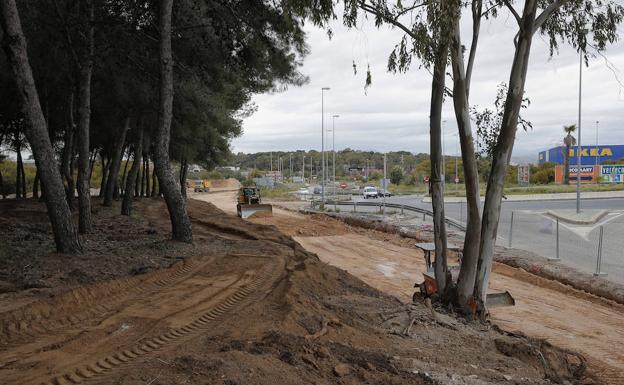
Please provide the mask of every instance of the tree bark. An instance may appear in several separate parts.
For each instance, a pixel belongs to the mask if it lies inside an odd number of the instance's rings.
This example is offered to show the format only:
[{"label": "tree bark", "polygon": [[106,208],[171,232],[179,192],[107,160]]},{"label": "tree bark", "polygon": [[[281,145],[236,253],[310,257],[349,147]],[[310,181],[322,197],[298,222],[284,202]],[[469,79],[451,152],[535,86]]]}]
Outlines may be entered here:
[{"label": "tree bark", "polygon": [[[22,174],[24,169],[23,164],[21,152],[21,146],[18,144],[16,148],[17,161],[16,162],[16,175],[15,190],[16,188],[15,198],[19,200],[25,198],[25,195],[22,195]],[[17,141],[19,135],[17,132],[15,135]]]},{"label": "tree bark", "polygon": [[[149,197],[151,196],[150,191],[150,170],[149,153],[145,153],[144,160],[144,167],[145,189],[145,197]],[[152,171],[152,178],[154,174],[154,171]]]},{"label": "tree bark", "polygon": [[115,146],[113,156],[110,162],[105,190],[103,205],[107,207],[113,206],[112,205],[114,190],[117,187],[119,170],[125,142],[125,138],[130,126],[130,117],[127,117]]},{"label": "tree bark", "polygon": [[15,0],[0,0],[0,21],[4,33],[3,46],[9,63],[15,77],[22,102],[22,109],[27,122],[25,132],[35,158],[36,166],[40,170],[42,186],[45,193],[45,200],[54,235],[57,250],[62,253],[77,253],[81,251],[81,245],[78,236],[71,219],[71,213],[67,204],[61,176],[57,167],[45,120],[43,115],[27,53],[27,47],[20,20]]},{"label": "tree bark", "polygon": [[146,154],[144,151],[143,155],[142,164],[141,183],[140,190],[140,194],[138,194],[142,197],[146,196],[145,192],[146,170],[146,162],[145,160]]},{"label": "tree bark", "polygon": [[441,140],[442,136],[441,123],[441,116],[445,85],[445,73],[447,61],[448,45],[441,43],[437,49],[437,53],[433,71],[432,88],[430,111],[430,151],[431,173],[430,182],[432,199],[435,251],[435,276],[439,294],[446,297],[447,289],[447,278],[448,273],[447,262],[447,237],[445,225],[444,202],[444,184],[442,178],[442,151]]},{"label": "tree bark", "polygon": [[74,102],[73,93],[71,91],[68,102],[68,120],[64,138],[64,145],[61,157],[61,172],[65,181],[65,187],[66,197],[70,210],[74,210],[74,192],[75,186],[73,176],[71,170],[71,162],[73,157],[74,147],[73,149],[74,137],[74,129],[73,106]]},{"label": "tree bark", "polygon": [[82,64],[79,67],[79,120],[77,129],[78,133],[78,192],[79,214],[79,231],[81,234],[92,232],[91,203],[90,180],[90,128],[91,106],[91,82],[93,65],[94,45],[94,7],[93,0],[88,0],[89,14],[89,27],[87,35],[87,53]]},{"label": "tree bark", "polygon": [[122,174],[121,183],[119,191],[122,196],[125,195],[125,188],[127,184],[127,177],[128,165],[130,161],[130,146],[128,146],[126,161],[124,164],[124,169]]},{"label": "tree bark", "polygon": [[143,129],[139,120],[136,127],[137,133],[134,148],[134,158],[132,166],[130,169],[126,182],[122,204],[121,213],[123,215],[131,215],[132,211],[132,207],[133,195],[135,191],[135,185],[137,181],[137,177],[141,164],[143,145]]},{"label": "tree bark", "polygon": [[102,169],[102,174],[100,186],[100,190],[98,195],[100,198],[104,196],[106,184],[107,184],[108,171],[110,167],[110,160],[104,156],[104,150],[102,150],[100,154]]},{"label": "tree bark", "polygon": [[481,314],[485,314],[486,298],[493,258],[493,254],[496,241],[504,183],[507,169],[511,156],[516,133],[519,113],[521,108],[528,65],[537,5],[537,0],[526,0],[521,20],[519,33],[509,81],[509,87],[506,99],[502,125],[493,156],[491,170],[488,180],[485,202],[483,212],[478,270],[478,275],[475,290],[475,295]]},{"label": "tree bark", "polygon": [[192,233],[191,224],[187,213],[185,201],[180,192],[180,188],[172,172],[169,157],[169,146],[173,101],[173,62],[171,42],[171,25],[173,0],[160,0],[160,7],[159,30],[160,36],[159,54],[160,62],[160,82],[158,122],[154,148],[154,166],[159,182],[159,186],[163,193],[169,213],[172,226],[172,238],[177,241],[192,242]]},{"label": "tree bark", "polygon": [[0,169],[0,194],[4,200],[5,198],[6,200],[6,193],[4,187],[4,182],[2,172]]},{"label": "tree bark", "polygon": [[[455,114],[458,126],[467,202],[467,219],[462,262],[457,284],[457,304],[465,310],[469,309],[468,304],[473,295],[478,263],[481,226],[480,211],[479,180],[478,169],[472,133],[469,111],[468,89],[469,85],[464,68],[463,49],[461,42],[460,27],[460,11],[459,4],[454,22],[453,41],[451,45],[451,59],[453,74],[453,101]],[[473,34],[473,43],[475,39],[474,35],[478,36],[478,32]],[[473,46],[471,54],[474,52],[475,46]]]},{"label": "tree bark", "polygon": [[180,172],[180,183],[182,196],[186,199],[187,197],[186,179],[188,174],[188,163],[186,159],[183,159],[181,163]]}]

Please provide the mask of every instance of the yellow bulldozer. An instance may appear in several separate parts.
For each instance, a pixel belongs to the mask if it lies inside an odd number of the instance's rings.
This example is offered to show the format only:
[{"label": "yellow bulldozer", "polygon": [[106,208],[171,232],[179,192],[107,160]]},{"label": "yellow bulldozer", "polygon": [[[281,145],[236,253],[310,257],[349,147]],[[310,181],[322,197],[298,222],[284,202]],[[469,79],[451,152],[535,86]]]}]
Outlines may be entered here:
[{"label": "yellow bulldozer", "polygon": [[272,217],[272,205],[268,204],[262,204],[261,201],[260,192],[258,188],[254,186],[248,186],[239,188],[237,199],[237,215],[244,219],[252,217]]}]

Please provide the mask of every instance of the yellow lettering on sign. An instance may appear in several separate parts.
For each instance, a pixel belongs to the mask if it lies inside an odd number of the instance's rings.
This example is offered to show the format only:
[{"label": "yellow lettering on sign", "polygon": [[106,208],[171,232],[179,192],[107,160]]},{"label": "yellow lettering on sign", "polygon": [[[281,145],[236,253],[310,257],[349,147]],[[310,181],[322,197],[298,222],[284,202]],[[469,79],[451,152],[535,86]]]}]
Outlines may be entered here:
[{"label": "yellow lettering on sign", "polygon": [[569,149],[569,156],[572,156],[570,157],[574,156],[574,149],[570,148],[572,149]]},{"label": "yellow lettering on sign", "polygon": [[603,148],[601,151],[600,157],[601,156],[613,156],[612,151],[610,148]]},{"label": "yellow lettering on sign", "polygon": [[592,157],[598,156],[598,149],[594,148],[590,149],[590,156],[594,156]]}]

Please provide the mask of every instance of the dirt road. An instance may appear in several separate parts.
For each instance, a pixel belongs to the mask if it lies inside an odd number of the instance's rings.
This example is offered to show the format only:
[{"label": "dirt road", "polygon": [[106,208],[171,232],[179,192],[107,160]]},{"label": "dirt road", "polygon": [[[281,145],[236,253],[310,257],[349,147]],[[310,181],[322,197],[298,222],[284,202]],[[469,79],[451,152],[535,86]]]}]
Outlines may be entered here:
[{"label": "dirt road", "polygon": [[[509,290],[516,299],[516,307],[492,309],[492,321],[504,330],[517,331],[532,337],[542,338],[558,346],[582,353],[588,360],[591,370],[608,385],[624,385],[624,328],[621,323],[624,318],[624,306],[590,295],[552,281],[541,278],[521,270],[497,264],[492,275],[491,289],[495,291]],[[284,232],[297,236],[296,240],[309,251],[316,253],[323,261],[348,271],[372,286],[396,296],[404,302],[410,301],[413,290],[414,281],[419,281],[424,268],[423,254],[411,247],[405,247],[405,241],[385,239],[355,232],[338,221],[320,220],[274,209],[275,217],[254,219],[254,222],[274,225]],[[202,197],[225,209],[232,207],[233,194],[210,194]],[[318,235],[309,230],[316,227],[324,230]]]},{"label": "dirt road", "polygon": [[[2,332],[1,370],[3,374],[2,383],[29,384],[50,383],[59,384],[79,382],[108,373],[119,365],[127,367],[140,357],[174,343],[179,344],[208,329],[229,309],[252,296],[263,286],[272,283],[284,268],[273,258],[261,262],[253,257],[230,255],[249,267],[246,271],[227,271],[227,265],[218,266],[214,258],[190,259],[165,270],[147,276],[77,289],[63,296],[51,305],[29,306],[27,324],[23,314],[13,314],[17,322]],[[75,298],[81,298],[80,306],[76,306]]]}]

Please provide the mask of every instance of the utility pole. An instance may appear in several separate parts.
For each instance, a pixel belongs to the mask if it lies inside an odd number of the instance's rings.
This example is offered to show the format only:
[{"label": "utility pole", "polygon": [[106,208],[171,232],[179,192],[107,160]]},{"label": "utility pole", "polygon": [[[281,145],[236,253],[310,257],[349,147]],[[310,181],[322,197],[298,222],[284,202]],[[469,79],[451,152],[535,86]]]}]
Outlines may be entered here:
[{"label": "utility pole", "polygon": [[270,168],[271,174],[273,170],[272,165],[272,150],[270,153]]},{"label": "utility pole", "polygon": [[387,158],[386,153],[384,153],[383,164],[383,191],[383,207],[384,207],[383,211],[383,215],[385,216],[386,198],[387,191],[388,185],[386,177],[386,170]]},{"label": "utility pole", "polygon": [[303,155],[302,158],[302,182],[305,183],[305,155]]},{"label": "utility pole", "polygon": [[293,181],[293,176],[292,159],[292,153],[289,153],[289,168],[291,184]]},{"label": "utility pole", "polygon": [[324,122],[324,91],[331,89],[328,87],[324,87],[321,89],[322,97],[322,117],[321,121],[322,147],[321,151],[322,171],[321,198],[321,210],[324,210],[325,200],[325,158],[324,141],[325,137]]},{"label": "utility pole", "polygon": [[333,115],[332,118],[332,142],[333,162],[333,181],[334,187],[333,185],[334,190],[334,194],[335,194],[336,184],[336,175],[335,162],[336,158],[335,145],[335,118],[337,118],[341,115]]},{"label": "utility pole", "polygon": [[[596,120],[596,149],[595,168],[594,173],[599,175],[598,173],[599,163],[599,157],[598,138],[598,134],[599,122],[600,121]],[[596,177],[596,183],[599,183],[599,179],[600,178]]]},{"label": "utility pole", "polygon": [[579,50],[579,83],[578,106],[578,129],[577,152],[577,172],[576,195],[576,211],[578,215],[581,211],[580,196],[581,167],[581,107],[582,85],[582,71],[583,55],[581,50]]},{"label": "utility pole", "polygon": [[445,130],[446,120],[443,120],[442,123],[442,138],[441,136],[442,142],[442,184],[445,185],[445,140],[444,142]]}]

